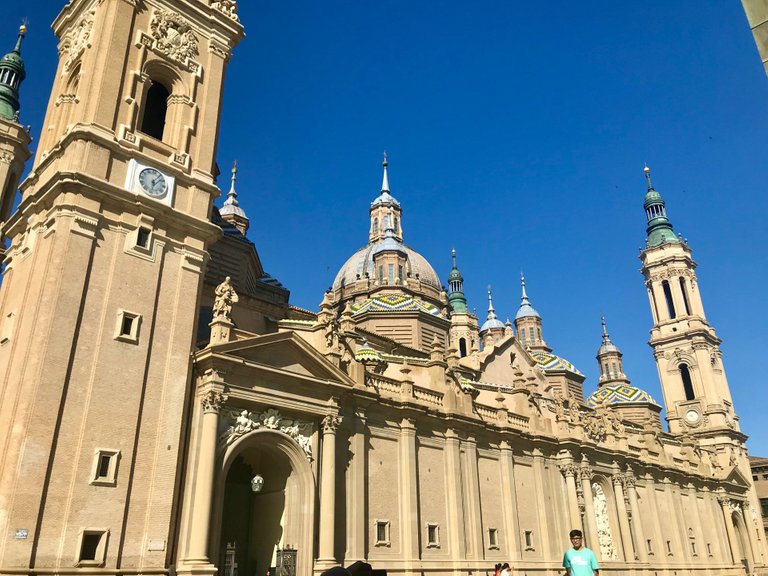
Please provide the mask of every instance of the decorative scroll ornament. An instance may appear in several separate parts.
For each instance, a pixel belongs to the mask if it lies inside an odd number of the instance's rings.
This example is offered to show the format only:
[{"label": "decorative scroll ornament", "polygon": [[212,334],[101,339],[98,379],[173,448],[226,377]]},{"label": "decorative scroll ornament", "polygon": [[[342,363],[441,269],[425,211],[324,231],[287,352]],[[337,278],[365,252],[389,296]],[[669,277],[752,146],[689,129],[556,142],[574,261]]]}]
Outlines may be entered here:
[{"label": "decorative scroll ornament", "polygon": [[200,399],[203,409],[203,413],[219,413],[223,405],[228,400],[228,395],[223,392],[215,390],[209,390],[202,395]]},{"label": "decorative scroll ornament", "polygon": [[220,428],[224,430],[220,433],[220,439],[225,445],[229,445],[242,436],[252,431],[260,429],[278,430],[289,436],[301,447],[308,459],[312,460],[312,452],[311,441],[314,430],[313,424],[302,420],[285,418],[275,409],[269,409],[261,413],[251,412],[247,410],[230,409],[226,411],[221,419]]},{"label": "decorative scroll ornament", "polygon": [[154,40],[154,48],[174,60],[184,63],[198,56],[198,39],[188,22],[179,14],[161,9],[156,9],[150,24],[151,35]]},{"label": "decorative scroll ornament", "polygon": [[80,58],[86,49],[91,46],[92,30],[95,18],[95,9],[87,12],[79,23],[66,36],[65,41],[67,48],[68,56],[64,63],[63,71],[66,73],[73,67]]},{"label": "decorative scroll ornament", "polygon": [[335,433],[338,427],[341,422],[341,417],[334,415],[328,415],[322,419],[323,433]]},{"label": "decorative scroll ornament", "polygon": [[237,15],[237,5],[236,0],[217,0],[210,5],[215,9],[216,9],[228,16],[235,21],[238,21],[239,19]]},{"label": "decorative scroll ornament", "polygon": [[608,517],[608,507],[605,493],[599,483],[593,483],[592,487],[594,503],[595,518],[599,544],[602,558],[608,560],[617,560],[618,556],[614,544]]}]

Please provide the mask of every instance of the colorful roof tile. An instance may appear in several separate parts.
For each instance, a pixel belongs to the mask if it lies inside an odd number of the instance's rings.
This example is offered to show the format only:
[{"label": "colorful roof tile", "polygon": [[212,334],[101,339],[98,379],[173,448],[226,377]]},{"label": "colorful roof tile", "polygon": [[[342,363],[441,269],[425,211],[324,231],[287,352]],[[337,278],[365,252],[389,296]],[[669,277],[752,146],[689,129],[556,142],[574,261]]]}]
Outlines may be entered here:
[{"label": "colorful roof tile", "polygon": [[430,315],[442,317],[443,315],[439,308],[409,295],[399,294],[386,294],[388,295],[375,296],[365,300],[359,304],[352,304],[351,309],[354,316],[368,312],[382,313],[392,312],[415,311],[425,312]]},{"label": "colorful roof tile", "polygon": [[546,371],[559,371],[566,370],[578,375],[583,375],[575,366],[568,361],[554,354],[545,352],[532,352],[531,356],[542,369]]},{"label": "colorful roof tile", "polygon": [[600,406],[631,403],[648,403],[658,405],[648,393],[634,386],[618,383],[620,384],[604,385],[590,395],[587,401],[587,405],[593,408]]}]

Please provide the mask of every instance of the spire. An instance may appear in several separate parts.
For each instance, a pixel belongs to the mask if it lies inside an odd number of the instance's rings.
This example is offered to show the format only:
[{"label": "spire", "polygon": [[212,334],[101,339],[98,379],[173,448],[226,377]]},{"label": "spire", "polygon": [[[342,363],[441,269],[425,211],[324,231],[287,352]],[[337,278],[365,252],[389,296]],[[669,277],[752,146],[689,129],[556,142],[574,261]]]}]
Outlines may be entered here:
[{"label": "spire", "polygon": [[452,248],[452,268],[448,278],[449,293],[448,300],[454,312],[463,313],[468,312],[467,302],[463,292],[463,278],[457,266],[456,250]]},{"label": "spire", "polygon": [[490,329],[504,329],[504,325],[498,318],[495,313],[492,300],[492,292],[490,284],[488,287],[488,299],[489,303],[488,312],[486,320],[479,331],[483,332]]},{"label": "spire", "polygon": [[648,185],[648,190],[645,196],[644,205],[646,213],[648,225],[646,230],[647,236],[647,247],[652,247],[667,243],[675,243],[680,241],[673,231],[673,227],[666,214],[665,203],[661,195],[653,187],[651,179],[650,168],[645,164],[644,171]]},{"label": "spire", "polygon": [[249,226],[249,220],[244,210],[239,205],[237,198],[237,193],[235,187],[237,171],[237,161],[235,160],[233,164],[230,189],[227,195],[227,198],[223,204],[219,212],[223,219],[236,227],[244,236]]},{"label": "spire", "polygon": [[388,164],[386,150],[383,154],[383,160],[382,164],[383,168],[383,176],[381,192],[390,192],[388,180],[387,171]]},{"label": "spire", "polygon": [[21,83],[25,78],[25,69],[23,60],[21,56],[21,45],[27,29],[25,24],[22,24],[19,29],[16,43],[14,49],[0,59],[0,118],[17,122],[19,109],[19,88]]},{"label": "spire", "polygon": [[525,317],[535,317],[540,318],[540,316],[536,310],[532,306],[529,301],[526,290],[524,274],[521,271],[521,304],[515,317],[516,320]]},{"label": "spire", "polygon": [[602,330],[602,343],[599,349],[598,354],[598,358],[605,353],[610,352],[619,352],[619,349],[614,345],[610,339],[607,329],[605,319],[605,315],[601,316]]}]

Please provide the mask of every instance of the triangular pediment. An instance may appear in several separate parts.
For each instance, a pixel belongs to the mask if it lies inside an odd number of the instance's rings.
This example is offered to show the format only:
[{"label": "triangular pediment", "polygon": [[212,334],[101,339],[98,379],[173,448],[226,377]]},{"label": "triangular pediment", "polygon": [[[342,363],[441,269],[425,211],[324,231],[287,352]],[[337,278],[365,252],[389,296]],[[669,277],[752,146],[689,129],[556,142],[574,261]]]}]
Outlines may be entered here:
[{"label": "triangular pediment", "polygon": [[520,377],[527,379],[532,376],[541,382],[545,380],[544,375],[536,367],[530,356],[515,338],[510,337],[494,345],[493,349],[488,355],[481,359],[479,380],[501,384],[510,384]]},{"label": "triangular pediment", "polygon": [[750,488],[751,483],[740,471],[736,466],[733,466],[726,476],[724,480],[726,483],[738,486],[738,487],[746,489]]},{"label": "triangular pediment", "polygon": [[298,375],[326,381],[330,380],[350,385],[354,383],[345,372],[340,369],[294,332],[289,331],[262,336],[258,336],[217,346],[215,348],[216,353],[241,358],[247,361],[292,373]]}]

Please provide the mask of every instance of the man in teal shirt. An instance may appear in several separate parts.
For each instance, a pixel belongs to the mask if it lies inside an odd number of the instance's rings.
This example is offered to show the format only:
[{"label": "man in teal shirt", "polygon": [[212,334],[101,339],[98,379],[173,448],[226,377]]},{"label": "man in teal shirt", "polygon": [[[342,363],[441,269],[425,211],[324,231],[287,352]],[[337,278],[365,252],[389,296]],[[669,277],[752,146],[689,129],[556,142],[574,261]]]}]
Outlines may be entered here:
[{"label": "man in teal shirt", "polygon": [[569,535],[572,547],[565,552],[563,563],[567,576],[599,576],[599,566],[595,554],[588,548],[583,546],[583,533],[579,530],[572,530]]}]

